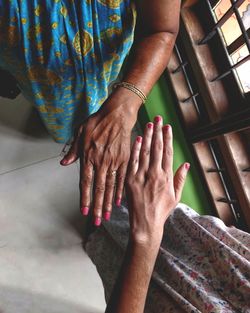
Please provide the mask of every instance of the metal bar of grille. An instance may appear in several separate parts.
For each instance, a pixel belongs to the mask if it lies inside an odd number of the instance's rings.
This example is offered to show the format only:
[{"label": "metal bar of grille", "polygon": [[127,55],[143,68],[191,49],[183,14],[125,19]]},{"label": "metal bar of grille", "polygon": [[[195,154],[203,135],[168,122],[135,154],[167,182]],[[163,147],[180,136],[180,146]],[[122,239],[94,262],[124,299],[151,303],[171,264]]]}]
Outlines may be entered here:
[{"label": "metal bar of grille", "polygon": [[[235,199],[231,199],[226,183],[223,174],[220,172],[218,172],[218,174],[222,183],[223,187],[225,192],[226,198],[222,198],[217,199],[217,201],[222,202],[222,200],[222,199],[227,201],[225,202],[229,204],[236,221],[237,221],[238,224],[239,218],[239,214],[237,214],[235,209],[234,205],[236,202],[236,200]],[[211,140],[208,144],[214,161],[217,169],[220,169],[220,167],[214,148],[212,143]]]},{"label": "metal bar of grille", "polygon": [[244,172],[250,172],[250,167],[247,168],[242,170]]},{"label": "metal bar of grille", "polygon": [[[244,1],[245,0],[236,0],[232,5],[219,21],[215,24],[211,31],[198,43],[199,45],[206,44],[216,33],[218,28],[222,26],[231,16],[234,12],[234,9],[239,7]],[[212,13],[213,10],[209,1],[210,0],[206,0],[206,2],[209,7],[210,12]]]},{"label": "metal bar of grille", "polygon": [[215,201],[231,204],[233,204],[238,203],[236,202],[238,201],[233,199],[229,200],[225,198],[219,198]]},{"label": "metal bar of grille", "polygon": [[193,94],[189,97],[184,100],[180,101],[183,103],[189,102],[192,98],[193,101],[195,97],[196,98],[199,94],[200,93],[196,93],[194,94]]},{"label": "metal bar of grille", "polygon": [[229,75],[232,71],[232,70],[237,68],[246,62],[250,60],[250,54],[237,63],[231,66],[230,69],[222,74],[221,74],[212,80],[210,81],[213,82],[214,82],[222,79]]},{"label": "metal bar of grille", "polygon": [[220,0],[209,0],[210,3],[213,8],[218,4]]},{"label": "metal bar of grille", "polygon": [[207,173],[214,173],[223,172],[226,170],[223,168],[211,168],[213,169],[209,169],[208,168]]},{"label": "metal bar of grille", "polygon": [[183,68],[184,67],[188,65],[188,64],[187,60],[186,62],[182,62],[176,69],[172,71],[172,75],[173,74],[180,72]]},{"label": "metal bar of grille", "polygon": [[[242,46],[245,42],[245,38],[243,34],[239,37],[232,43],[228,46],[227,47],[228,54],[230,55]],[[250,30],[249,28],[246,32],[248,37],[249,39],[250,37]]]},{"label": "metal bar of grille", "polygon": [[250,53],[250,43],[248,35],[244,25],[241,17],[237,7],[234,7],[234,11],[239,24],[241,30],[244,38],[245,40],[245,42]]},{"label": "metal bar of grille", "polygon": [[[190,82],[189,78],[186,71],[185,66],[183,66],[182,69],[184,75],[189,91],[192,95],[197,94],[195,93],[194,92]],[[180,63],[185,63],[184,59],[183,61],[180,53],[180,52],[177,45],[175,43],[175,50]],[[196,97],[194,97],[193,100],[193,102],[195,106],[197,112],[199,116],[201,115],[198,104],[196,100]]]}]

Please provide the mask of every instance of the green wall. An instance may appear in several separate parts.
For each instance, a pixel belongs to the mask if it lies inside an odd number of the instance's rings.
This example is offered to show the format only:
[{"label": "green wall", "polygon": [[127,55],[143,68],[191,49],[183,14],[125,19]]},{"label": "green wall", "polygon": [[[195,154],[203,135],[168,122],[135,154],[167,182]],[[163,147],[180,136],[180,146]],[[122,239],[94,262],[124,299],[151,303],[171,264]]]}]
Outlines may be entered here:
[{"label": "green wall", "polygon": [[191,166],[183,193],[181,201],[185,203],[201,214],[211,214],[211,211],[209,207],[209,201],[202,187],[202,183],[199,177],[198,171],[196,170],[194,161],[187,143],[185,140],[184,134],[174,106],[174,102],[169,90],[166,79],[163,75],[154,87],[148,98],[148,100],[144,107],[141,108],[139,116],[139,121],[142,128],[144,128],[145,124],[150,120],[152,121],[156,115],[162,115],[165,124],[171,124],[174,136],[174,167],[175,171],[183,162],[189,162]]}]

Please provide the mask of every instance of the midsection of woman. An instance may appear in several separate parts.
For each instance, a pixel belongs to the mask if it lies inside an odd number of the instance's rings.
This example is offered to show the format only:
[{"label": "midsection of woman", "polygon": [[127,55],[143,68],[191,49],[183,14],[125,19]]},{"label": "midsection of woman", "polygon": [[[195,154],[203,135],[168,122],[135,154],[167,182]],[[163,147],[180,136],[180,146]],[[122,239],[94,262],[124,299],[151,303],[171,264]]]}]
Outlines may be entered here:
[{"label": "midsection of woman", "polygon": [[56,141],[64,142],[71,138],[73,128],[99,109],[100,105],[105,101],[108,95],[108,86],[118,75],[124,60],[132,45],[135,22],[135,6],[130,0],[88,0],[72,1],[68,0],[30,1],[15,0],[11,1],[3,0],[0,4],[0,67],[7,70],[15,77],[24,96],[37,107],[47,128]]}]

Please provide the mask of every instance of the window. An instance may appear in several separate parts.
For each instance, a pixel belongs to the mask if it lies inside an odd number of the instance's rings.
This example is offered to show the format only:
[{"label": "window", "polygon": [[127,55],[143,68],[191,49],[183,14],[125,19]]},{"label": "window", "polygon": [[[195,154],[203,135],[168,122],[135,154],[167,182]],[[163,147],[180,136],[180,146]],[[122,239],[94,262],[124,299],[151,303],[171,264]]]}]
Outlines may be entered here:
[{"label": "window", "polygon": [[[223,0],[218,2],[212,11],[216,20],[217,24],[221,24],[220,28],[219,26],[220,33],[223,39],[229,55],[230,56],[231,64],[235,66],[238,64],[242,64],[236,67],[236,73],[243,91],[245,93],[250,91],[250,59],[249,55],[250,47],[249,39],[250,33],[250,1],[239,1],[231,3],[231,0]],[[223,18],[230,10],[236,12],[229,15],[231,16],[223,23],[219,23]],[[232,6],[235,4],[235,7]]]},{"label": "window", "polygon": [[181,12],[181,23],[180,32],[168,68],[168,77],[172,85],[177,101],[177,108],[186,129],[185,133],[195,155],[210,195],[211,201],[218,215],[228,225],[234,225],[245,230],[250,230],[250,39],[250,0],[185,0]]}]

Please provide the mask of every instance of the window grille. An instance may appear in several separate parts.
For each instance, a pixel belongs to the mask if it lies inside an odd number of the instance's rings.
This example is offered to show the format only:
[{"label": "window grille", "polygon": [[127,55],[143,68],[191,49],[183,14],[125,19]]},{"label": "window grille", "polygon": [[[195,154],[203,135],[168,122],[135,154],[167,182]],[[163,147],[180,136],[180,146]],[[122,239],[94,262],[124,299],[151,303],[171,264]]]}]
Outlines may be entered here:
[{"label": "window grille", "polygon": [[[168,68],[168,77],[172,85],[177,101],[179,112],[185,128],[185,133],[199,164],[200,169],[206,183],[206,187],[210,193],[213,205],[219,217],[223,219],[228,225],[234,225],[245,230],[250,230],[250,92],[250,0],[204,0],[200,1],[185,0],[181,12],[181,23],[180,32]],[[235,34],[229,31],[233,29]]]}]

